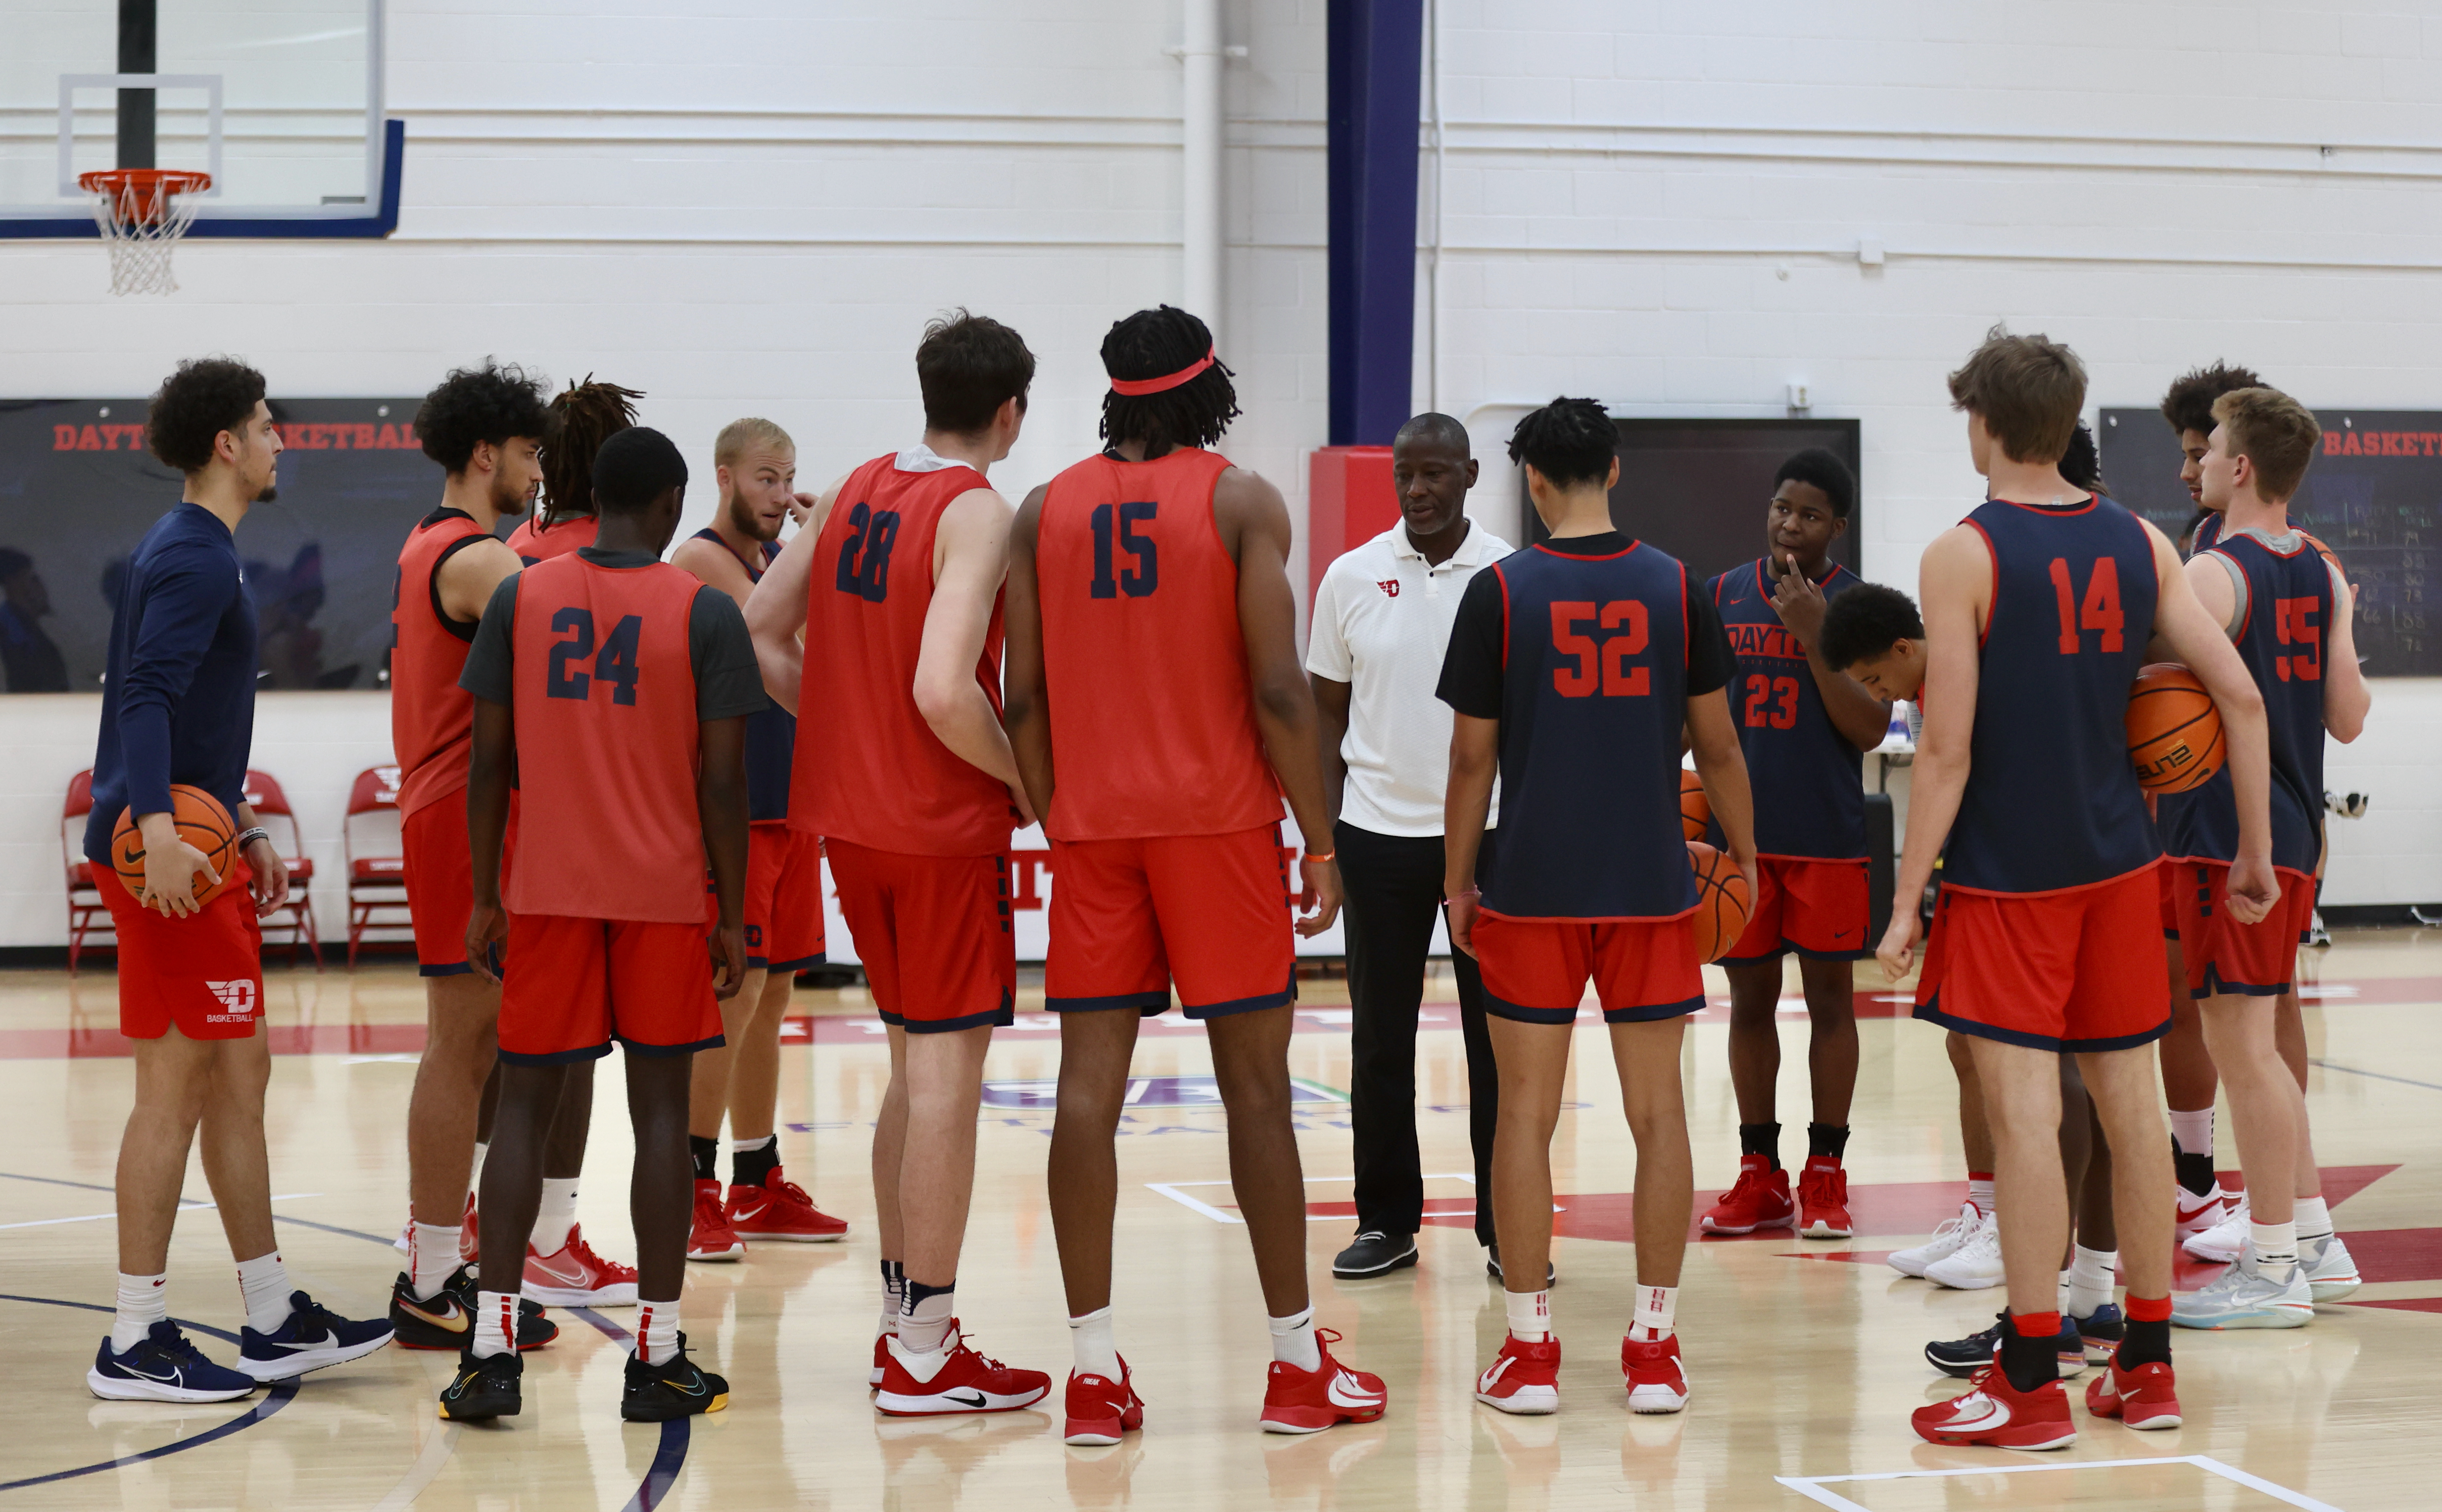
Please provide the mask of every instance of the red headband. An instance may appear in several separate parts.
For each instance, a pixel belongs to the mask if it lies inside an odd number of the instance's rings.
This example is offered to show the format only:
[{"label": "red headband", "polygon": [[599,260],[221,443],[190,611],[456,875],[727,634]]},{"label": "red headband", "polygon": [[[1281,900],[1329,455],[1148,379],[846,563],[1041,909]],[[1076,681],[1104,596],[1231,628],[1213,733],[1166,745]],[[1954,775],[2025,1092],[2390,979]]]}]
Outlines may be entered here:
[{"label": "red headband", "polygon": [[1110,379],[1110,388],[1113,392],[1127,396],[1139,396],[1167,391],[1184,385],[1213,365],[1216,359],[1214,351],[1210,349],[1204,356],[1186,368],[1165,376],[1140,380]]}]

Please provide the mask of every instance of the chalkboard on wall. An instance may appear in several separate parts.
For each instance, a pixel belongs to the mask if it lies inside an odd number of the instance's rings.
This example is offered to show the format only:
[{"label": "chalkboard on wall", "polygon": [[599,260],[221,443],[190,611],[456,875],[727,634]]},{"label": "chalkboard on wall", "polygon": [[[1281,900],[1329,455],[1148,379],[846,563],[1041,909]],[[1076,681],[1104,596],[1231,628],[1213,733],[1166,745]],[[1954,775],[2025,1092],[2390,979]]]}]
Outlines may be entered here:
[{"label": "chalkboard on wall", "polygon": [[[2359,652],[2368,676],[2442,676],[2442,633],[2429,633],[2429,575],[2442,565],[2442,411],[2317,410],[2324,441],[2290,508],[2291,519],[2331,548],[2358,591],[2356,632]],[[2178,475],[2181,460],[2177,439],[2156,409],[2104,409],[2098,446],[2110,496],[2149,519],[2176,541],[2196,511]]]}]

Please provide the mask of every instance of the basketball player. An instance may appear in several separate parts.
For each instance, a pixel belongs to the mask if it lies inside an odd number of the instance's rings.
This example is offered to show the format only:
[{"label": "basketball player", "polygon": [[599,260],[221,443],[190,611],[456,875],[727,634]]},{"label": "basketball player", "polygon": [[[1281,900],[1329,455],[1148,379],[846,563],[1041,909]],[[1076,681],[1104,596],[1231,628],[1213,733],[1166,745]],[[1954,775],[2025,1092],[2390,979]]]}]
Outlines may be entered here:
[{"label": "basketball player", "polygon": [[[244,798],[254,707],[258,628],[232,538],[252,503],[272,499],[282,444],[259,373],[230,358],[183,362],[153,396],[145,426],[148,451],[184,475],[182,501],[152,527],[128,561],[115,598],[85,847],[118,936],[120,1030],[134,1045],[135,1098],[122,1139],[116,1178],[118,1271],[116,1317],[86,1380],[96,1397],[192,1403],[232,1400],[270,1382],[362,1357],[391,1340],[387,1322],[344,1321],[290,1284],[274,1239],[263,1108],[270,1064],[262,1019],[259,920],[286,902],[287,870]],[[208,1359],[167,1317],[166,1259],[190,1153],[201,1127],[203,1167],[236,1263],[246,1315],[235,1371]],[[223,883],[202,851],[180,837],[171,787],[197,787],[218,800],[239,825],[231,886],[198,904],[195,878]],[[143,878],[139,896],[114,875],[113,833],[122,812],[132,813]]]},{"label": "basketball player", "polygon": [[[1730,1065],[1740,1111],[1740,1172],[1736,1183],[1701,1219],[1706,1231],[1738,1234],[1793,1224],[1807,1238],[1844,1238],[1852,1232],[1843,1164],[1858,1061],[1850,963],[1870,954],[1862,755],[1885,740],[1890,707],[1824,660],[1817,644],[1826,607],[1862,580],[1831,559],[1831,548],[1849,529],[1857,485],[1846,465],[1831,451],[1811,447],[1782,463],[1767,510],[1767,555],[1706,583],[1738,658],[1732,710],[1754,793],[1760,888],[1744,934],[1722,961],[1731,987]],[[1776,1018],[1783,979],[1783,955],[1795,951],[1811,1025],[1809,1059],[1813,1118],[1808,1127],[1809,1157],[1793,1203],[1775,1116],[1781,1047]]]},{"label": "basketball player", "polygon": [[2282,905],[2258,922],[2218,903],[2237,845],[2237,815],[2228,774],[2218,774],[2171,810],[2169,844],[2188,992],[2200,1002],[2207,1044],[2228,1091],[2251,1213],[2250,1250],[2210,1286],[2178,1299],[2173,1322],[2197,1328],[2293,1327],[2313,1321],[2313,1303],[2352,1293],[2359,1279],[2322,1197],[2303,1094],[2275,1044],[2274,997],[2292,990],[2297,943],[2314,907],[2312,877],[2321,847],[2324,734],[2352,742],[2361,731],[2371,698],[2357,662],[2347,584],[2288,523],[2286,508],[2311,461],[2322,431],[2311,413],[2287,395],[2261,386],[2224,393],[2213,403],[2214,428],[2201,467],[2202,499],[2224,521],[2220,537],[2187,564],[2188,583],[2239,650],[2269,711],[2273,858],[2282,877]]},{"label": "basketball player", "polygon": [[[747,973],[740,990],[723,1008],[723,1048],[700,1051],[694,1063],[689,1143],[695,1169],[695,1221],[690,1233],[689,1259],[733,1259],[743,1252],[745,1236],[801,1242],[837,1242],[847,1224],[816,1209],[802,1188],[783,1176],[775,1137],[780,1036],[796,971],[824,961],[821,836],[787,826],[795,728],[793,716],[769,700],[747,722],[746,762],[751,819],[745,920]],[[772,421],[749,418],[723,427],[714,446],[719,501],[713,524],[679,544],[671,561],[745,607],[755,585],[780,552],[776,537],[796,510],[794,442]],[[732,1131],[733,1180],[724,1205],[717,1174],[718,1139],[725,1112]]]},{"label": "basketball player", "polygon": [[596,528],[595,506],[592,487],[592,466],[599,448],[612,435],[635,424],[634,401],[644,393],[589,376],[581,382],[574,382],[549,404],[546,434],[541,444],[542,502],[539,513],[515,528],[506,544],[528,565],[592,544]]},{"label": "basketball player", "polygon": [[1230,1175],[1254,1253],[1274,1351],[1260,1422],[1265,1430],[1298,1434],[1380,1417],[1387,1399],[1380,1378],[1339,1366],[1314,1324],[1305,1273],[1304,1196],[1286,1060],[1294,989],[1291,909],[1278,827],[1285,793],[1305,843],[1297,928],[1310,934],[1329,925],[1340,902],[1323,802],[1318,717],[1296,654],[1287,511],[1276,488],[1210,449],[1240,411],[1208,327],[1193,314],[1166,305],[1119,320],[1103,340],[1104,449],[1029,495],[1011,538],[1008,720],[1029,792],[1050,838],[1057,882],[1050,902],[1045,1007],[1061,1014],[1062,1056],[1048,1183],[1076,1357],[1066,1392],[1066,1442],[1111,1445],[1143,1423],[1143,1406],[1115,1344],[1110,1292],[1117,1177],[1114,1140],[1140,1016],[1164,1011],[1175,985],[1186,1017],[1204,1023],[1228,1122]]},{"label": "basketball player", "polygon": [[962,311],[928,325],[915,355],[926,422],[920,444],[869,461],[832,485],[751,596],[750,620],[770,694],[793,714],[804,708],[789,793],[792,829],[823,838],[838,896],[889,1039],[892,1073],[875,1130],[872,1161],[886,1310],[870,1376],[880,1412],[908,1416],[1018,1411],[1048,1393],[1047,1374],[1010,1369],[969,1347],[955,1315],[956,1280],[971,1197],[983,1064],[993,1026],[1012,1023],[1015,967],[1005,857],[1013,823],[1030,823],[998,705],[1002,593],[1011,510],[985,478],[1020,432],[1036,360],[1013,329]]},{"label": "basketball player", "polygon": [[[735,994],[745,972],[742,912],[747,844],[744,720],[763,705],[752,647],[734,600],[660,560],[682,513],[687,470],[676,447],[658,431],[633,427],[606,442],[593,464],[596,542],[504,578],[483,611],[462,680],[476,701],[467,795],[474,903],[466,929],[469,962],[491,977],[494,946],[508,943],[499,1032],[503,1088],[481,1199],[486,1240],[474,1331],[440,1403],[443,1417],[463,1422],[517,1414],[521,1401],[514,1302],[541,1189],[543,1139],[571,1064],[607,1056],[614,1038],[628,1048],[625,1069],[635,1152],[630,1201],[639,1258],[637,1347],[627,1362],[621,1413],[627,1421],[660,1421],[725,1408],[728,1383],[691,1362],[677,1325],[690,1202],[685,1134],[691,1053],[720,1044],[719,999]],[[502,850],[512,770],[522,794],[514,865],[502,887]],[[706,861],[716,911],[706,962]]]},{"label": "basketball player", "polygon": [[[484,604],[520,561],[495,535],[500,519],[526,513],[540,480],[537,449],[546,421],[543,400],[532,376],[489,363],[453,372],[425,398],[414,426],[425,453],[446,468],[442,503],[413,528],[400,553],[393,602],[392,721],[407,890],[428,1004],[428,1036],[410,1097],[408,1124],[410,1197],[409,1268],[394,1284],[389,1316],[402,1347],[459,1350],[472,1326],[475,1281],[463,1262],[478,1109],[495,1064],[499,991],[466,961],[464,926],[473,902],[465,803],[474,701],[458,683]],[[595,1254],[574,1224],[574,1177],[564,1234],[547,1255],[529,1255],[526,1288],[556,1303],[602,1306],[635,1303],[635,1272]],[[547,1342],[558,1329],[537,1310],[520,1326],[521,1348]],[[572,1139],[581,1160],[585,1130],[554,1135]]]},{"label": "basketball player", "polygon": [[[1503,1255],[1508,1337],[1476,1385],[1476,1399],[1508,1413],[1557,1412],[1559,1354],[1543,1281],[1552,1234],[1551,1139],[1558,1123],[1577,1007],[1591,976],[1603,1010],[1636,1151],[1637,1295],[1621,1358],[1632,1412],[1676,1413],[1688,1399],[1674,1315],[1692,1202],[1692,1176],[1679,1065],[1685,1017],[1705,1005],[1692,918],[1698,900],[1677,808],[1683,736],[1752,899],[1758,865],[1746,770],[1724,690],[1736,666],[1717,611],[1677,560],[1618,531],[1609,507],[1618,475],[1616,427],[1597,401],[1560,397],[1520,421],[1508,447],[1551,539],[1503,560],[1470,584],[1457,615],[1438,692],[1455,712],[1447,811],[1449,899],[1453,944],[1478,956],[1503,1090],[1494,1155],[1495,1210]],[[1500,852],[1479,893],[1478,845],[1497,768],[1503,803]]]},{"label": "basketball player", "polygon": [[2179,1421],[2168,1340],[2171,1172],[2147,1047],[2169,1028],[2157,914],[2159,851],[2127,754],[2123,719],[2130,686],[2156,633],[2200,677],[2221,712],[2237,793],[2241,836],[2226,905],[2249,922],[2263,918],[2280,894],[2269,865],[2264,705],[2237,659],[2188,589],[2170,543],[2144,521],[2059,475],[2085,398],[2085,369],[2065,345],[1996,330],[1949,381],[1954,404],[1967,413],[1971,460],[1989,482],[1988,501],[1927,549],[1920,577],[1927,637],[1926,712],[1890,926],[1877,954],[1894,980],[1915,964],[1919,902],[1943,847],[1944,879],[1915,1014],[1968,1035],[1995,1141],[2000,1231],[2013,1326],[1969,1392],[1914,1413],[1914,1429],[1929,1441],[2040,1449],[2074,1441],[2067,1396],[2058,1384],[2056,1268],[2068,1238],[2059,1145],[2059,1052],[2075,1052],[2114,1155],[2119,1235],[2128,1281],[2126,1337],[2087,1395],[2089,1411],[2150,1430]]}]

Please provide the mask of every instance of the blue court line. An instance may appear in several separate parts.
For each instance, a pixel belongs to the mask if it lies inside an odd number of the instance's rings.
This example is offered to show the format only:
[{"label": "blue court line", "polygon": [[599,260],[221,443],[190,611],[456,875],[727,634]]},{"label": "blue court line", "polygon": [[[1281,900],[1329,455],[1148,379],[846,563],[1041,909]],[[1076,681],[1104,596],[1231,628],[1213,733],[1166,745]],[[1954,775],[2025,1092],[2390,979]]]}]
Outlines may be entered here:
[{"label": "blue court line", "polygon": [[2309,1064],[2320,1068],[2366,1078],[2381,1080],[2435,1091],[2442,1091],[2442,1084],[2425,1082],[2338,1065],[2326,1061],[2310,1059]]},{"label": "blue court line", "polygon": [[[267,1395],[240,1415],[203,1431],[158,1448],[70,1469],[23,1479],[0,1483],[0,1493],[71,1479],[105,1470],[120,1468],[206,1445],[261,1422],[286,1406],[297,1394],[299,1377],[269,1384]],[[115,1308],[89,1303],[0,1292],[0,1301],[27,1303],[114,1314]],[[184,1329],[237,1344],[240,1339],[222,1330],[184,1320],[172,1320]]]}]

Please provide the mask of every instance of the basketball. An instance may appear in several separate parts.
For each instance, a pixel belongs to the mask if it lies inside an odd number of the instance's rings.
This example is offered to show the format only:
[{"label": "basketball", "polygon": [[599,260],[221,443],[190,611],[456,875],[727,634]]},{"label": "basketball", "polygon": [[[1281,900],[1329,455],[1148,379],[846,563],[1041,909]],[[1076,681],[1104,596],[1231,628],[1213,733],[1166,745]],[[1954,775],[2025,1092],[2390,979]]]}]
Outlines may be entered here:
[{"label": "basketball", "polygon": [[2211,697],[2193,673],[2177,664],[2156,664],[2141,667],[2125,710],[2125,727],[2129,754],[2142,788],[2149,792],[2184,792],[2199,788],[2222,767],[2225,752],[2222,725]]},{"label": "basketball", "polygon": [[1704,835],[1711,820],[1709,805],[1698,774],[1690,769],[1683,768],[1681,779],[1681,808],[1685,839],[1690,842],[1701,841]]},{"label": "basketball", "polygon": [[[173,807],[179,836],[204,853],[212,868],[223,880],[217,884],[198,886],[193,899],[199,906],[212,901],[232,884],[236,859],[234,847],[235,827],[228,811],[210,793],[190,785],[178,784],[172,787]],[[115,828],[111,847],[114,870],[132,895],[143,901],[145,881],[145,847],[130,810],[123,810]]]},{"label": "basketball", "polygon": [[1700,959],[1705,963],[1715,962],[1727,954],[1744,931],[1752,906],[1745,877],[1725,853],[1700,840],[1686,842],[1697,884],[1698,899],[1694,919],[1694,930]]}]

